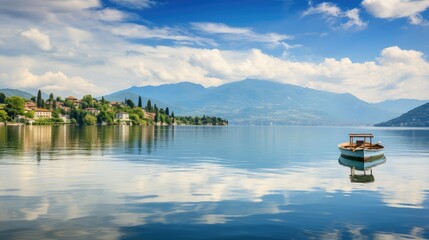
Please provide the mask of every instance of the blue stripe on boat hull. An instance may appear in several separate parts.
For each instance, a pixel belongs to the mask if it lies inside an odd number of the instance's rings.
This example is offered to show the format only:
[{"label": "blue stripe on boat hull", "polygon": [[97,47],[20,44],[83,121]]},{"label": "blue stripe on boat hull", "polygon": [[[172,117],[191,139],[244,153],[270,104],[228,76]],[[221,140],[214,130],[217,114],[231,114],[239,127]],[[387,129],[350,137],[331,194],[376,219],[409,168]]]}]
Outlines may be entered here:
[{"label": "blue stripe on boat hull", "polygon": [[358,161],[365,161],[363,162],[372,161],[378,159],[384,156],[384,149],[363,149],[354,151],[340,147],[339,148],[341,152],[341,155],[347,158],[352,159]]}]

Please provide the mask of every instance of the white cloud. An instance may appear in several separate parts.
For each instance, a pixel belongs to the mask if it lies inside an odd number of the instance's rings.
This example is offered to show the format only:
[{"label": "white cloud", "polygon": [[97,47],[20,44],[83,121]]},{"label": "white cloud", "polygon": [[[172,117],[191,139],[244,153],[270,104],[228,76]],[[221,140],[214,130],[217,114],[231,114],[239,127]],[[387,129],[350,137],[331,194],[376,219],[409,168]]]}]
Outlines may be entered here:
[{"label": "white cloud", "polygon": [[293,38],[291,36],[284,34],[272,33],[260,34],[253,31],[249,28],[244,28],[232,27],[221,23],[203,22],[191,23],[193,28],[199,31],[209,34],[218,34],[223,35],[224,39],[227,40],[254,42],[269,43],[277,45],[282,45],[283,41]]},{"label": "white cloud", "polygon": [[342,13],[341,9],[334,4],[332,3],[326,2],[324,2],[320,4],[314,7],[315,6],[312,6],[303,13],[303,17],[304,16],[315,14],[322,14],[326,16],[333,17],[339,17]]},{"label": "white cloud", "polygon": [[423,53],[412,50],[403,50],[396,46],[384,49],[376,60],[359,63],[353,62],[348,58],[338,59],[328,58],[319,63],[289,61],[268,55],[257,49],[246,52],[234,51],[223,51],[216,49],[207,49],[163,47],[142,47],[135,48],[143,54],[139,55],[113,58],[114,65],[119,65],[129,73],[137,75],[141,79],[157,84],[190,81],[202,84],[206,86],[212,86],[248,78],[259,78],[341,93],[348,92],[368,101],[379,101],[387,99],[412,98],[427,99],[427,89],[429,89],[429,64],[423,57]]},{"label": "white cloud", "polygon": [[135,24],[123,24],[115,27],[110,31],[116,35],[125,37],[129,38],[142,39],[161,39],[178,41],[191,42],[201,45],[209,44],[213,45],[214,43],[212,40],[200,37],[187,35],[186,34],[182,34],[180,30],[172,28],[167,27],[161,28],[149,28],[143,25]]},{"label": "white cloud", "polygon": [[100,10],[95,13],[96,19],[99,19],[105,21],[119,21],[123,20],[127,18],[127,14],[126,14],[123,12],[115,9],[107,8],[106,9]]},{"label": "white cloud", "polygon": [[423,18],[420,14],[416,14],[409,17],[409,22],[414,25],[419,25],[425,22],[423,19]]},{"label": "white cloud", "polygon": [[156,5],[157,4],[155,1],[149,0],[112,0],[112,2],[116,3],[122,6],[130,8],[139,9],[149,8]]},{"label": "white cloud", "polygon": [[365,28],[367,25],[367,23],[362,21],[360,18],[359,14],[360,10],[356,8],[355,8],[345,12],[344,14],[348,19],[348,21],[342,25],[345,29],[347,29],[354,26],[361,28]]},{"label": "white cloud", "polygon": [[13,18],[20,18],[36,20],[43,20],[53,22],[57,22],[61,20],[64,15],[71,14],[75,14],[85,9],[100,7],[100,2],[97,0],[71,0],[57,1],[34,0],[30,1],[26,0],[2,0],[0,10],[0,14],[8,15]]},{"label": "white cloud", "polygon": [[381,53],[381,56],[378,61],[384,65],[395,64],[402,64],[411,65],[416,64],[420,65],[425,63],[426,62],[423,58],[423,53],[418,51],[412,50],[403,50],[401,49],[397,46],[387,48],[383,49]]},{"label": "white cloud", "polygon": [[378,18],[388,19],[409,18],[409,22],[412,24],[421,24],[423,21],[422,17],[420,13],[425,11],[429,6],[429,0],[418,0],[420,1],[412,0],[363,0],[362,5],[369,13]]},{"label": "white cloud", "polygon": [[30,40],[34,43],[41,49],[47,51],[51,49],[50,40],[49,36],[41,32],[36,28],[32,28],[26,31],[22,32],[21,31],[21,35],[26,38]]},{"label": "white cloud", "polygon": [[206,32],[206,33],[219,34],[251,34],[253,33],[251,29],[247,28],[245,28],[231,27],[221,23],[201,22],[197,22],[199,23],[192,23],[192,25],[195,29]]},{"label": "white cloud", "polygon": [[78,76],[70,77],[62,72],[53,72],[49,71],[41,75],[34,74],[27,69],[24,70],[14,74],[15,75],[3,75],[0,79],[3,82],[7,84],[5,85],[11,88],[26,89],[40,89],[45,92],[52,92],[58,95],[63,96],[74,95],[81,96],[88,93],[99,94],[105,91],[104,87],[97,86],[90,82],[90,81]]},{"label": "white cloud", "polygon": [[[345,11],[345,12],[340,9],[336,4],[328,2],[324,2],[316,6],[311,6],[305,11],[304,11],[302,15],[305,16],[316,14],[321,14],[325,17],[332,28],[337,29],[339,25],[339,27],[343,29],[349,29],[353,27],[357,29],[363,29],[367,27],[367,22],[362,21],[359,14],[360,10],[356,8],[349,10]],[[347,20],[345,23],[340,23],[343,18]]]}]

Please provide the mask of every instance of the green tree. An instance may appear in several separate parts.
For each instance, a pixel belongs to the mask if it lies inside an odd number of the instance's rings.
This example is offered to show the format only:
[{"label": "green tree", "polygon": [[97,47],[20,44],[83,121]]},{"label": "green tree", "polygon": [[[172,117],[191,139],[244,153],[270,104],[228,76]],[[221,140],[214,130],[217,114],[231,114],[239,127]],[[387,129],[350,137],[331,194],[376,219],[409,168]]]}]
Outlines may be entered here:
[{"label": "green tree", "polygon": [[32,96],[30,100],[36,103],[36,97],[34,96]]},{"label": "green tree", "polygon": [[56,111],[55,109],[52,113],[52,117],[55,118],[59,118],[60,116],[60,111],[58,108]]},{"label": "green tree", "polygon": [[105,103],[105,99],[103,95],[101,99],[101,104],[104,105]]},{"label": "green tree", "polygon": [[37,103],[37,107],[43,107],[42,100],[43,102],[41,91],[42,90],[38,90],[37,98],[37,102],[35,103]]},{"label": "green tree", "polygon": [[142,100],[140,94],[139,96],[138,103],[138,107],[141,108],[142,108]]},{"label": "green tree", "polygon": [[87,95],[85,95],[82,99],[83,102],[87,103],[88,106],[91,107],[93,106],[93,97],[89,94]]},{"label": "green tree", "polygon": [[89,107],[90,107],[88,103],[84,101],[82,101],[80,105],[81,107],[81,109],[85,109]]},{"label": "green tree", "polygon": [[100,124],[104,122],[110,125],[113,125],[114,123],[114,119],[115,117],[113,112],[109,112],[109,111],[102,110],[97,116],[97,122]]},{"label": "green tree", "polygon": [[169,108],[167,107],[166,106],[165,113],[167,116],[170,116]]},{"label": "green tree", "polygon": [[6,99],[6,104],[7,104],[5,109],[8,114],[11,118],[15,118],[15,116],[24,114],[24,109],[25,101],[23,98],[15,96],[13,96],[11,97]]},{"label": "green tree", "polygon": [[148,112],[152,112],[152,105],[150,99],[147,101],[146,110]]},{"label": "green tree", "polygon": [[84,117],[83,122],[86,125],[95,125],[97,122],[97,118],[94,116],[90,114],[88,114]]},{"label": "green tree", "polygon": [[5,103],[6,97],[6,95],[4,93],[0,92],[0,103]]},{"label": "green tree", "polygon": [[5,122],[7,120],[8,116],[6,111],[2,110],[0,110],[0,122]]},{"label": "green tree", "polygon": [[133,113],[138,115],[140,119],[144,119],[145,117],[143,110],[140,108],[135,108],[132,110],[132,114]]},{"label": "green tree", "polygon": [[133,124],[134,125],[140,125],[140,118],[138,114],[130,114],[129,117]]},{"label": "green tree", "polygon": [[71,118],[70,121],[71,124],[73,125],[77,125],[78,124],[75,118]]},{"label": "green tree", "polygon": [[159,116],[158,115],[160,114],[155,113],[154,120],[154,122],[158,122],[159,120]]},{"label": "green tree", "polygon": [[125,102],[125,104],[132,108],[136,107],[135,106],[135,103],[130,99],[126,99]]},{"label": "green tree", "polygon": [[26,117],[29,118],[34,118],[34,111],[30,110],[31,111],[27,111],[25,114]]},{"label": "green tree", "polygon": [[174,117],[174,112],[172,112],[171,117],[174,118],[175,116]]},{"label": "green tree", "polygon": [[53,93],[50,93],[49,98],[50,101],[54,100],[54,96]]}]

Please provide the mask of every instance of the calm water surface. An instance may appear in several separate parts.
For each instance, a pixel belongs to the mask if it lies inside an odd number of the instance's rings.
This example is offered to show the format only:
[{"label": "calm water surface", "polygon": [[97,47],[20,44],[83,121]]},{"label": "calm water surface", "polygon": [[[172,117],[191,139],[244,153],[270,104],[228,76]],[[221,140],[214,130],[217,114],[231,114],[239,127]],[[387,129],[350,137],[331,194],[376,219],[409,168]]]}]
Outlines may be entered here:
[{"label": "calm water surface", "polygon": [[[0,127],[0,239],[235,239],[285,239],[289,238],[338,239],[429,239],[429,129],[397,129],[363,128],[240,126],[217,127],[118,127],[28,126],[24,127]],[[349,132],[372,132],[386,147],[386,162],[372,169],[374,183],[351,183],[350,168],[339,164],[337,144],[346,141]]]}]

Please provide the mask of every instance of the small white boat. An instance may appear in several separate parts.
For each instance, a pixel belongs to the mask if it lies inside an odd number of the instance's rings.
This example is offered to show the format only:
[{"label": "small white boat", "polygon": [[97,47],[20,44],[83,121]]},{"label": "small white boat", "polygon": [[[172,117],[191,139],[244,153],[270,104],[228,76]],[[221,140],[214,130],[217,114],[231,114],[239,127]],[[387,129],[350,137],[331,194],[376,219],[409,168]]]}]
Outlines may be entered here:
[{"label": "small white boat", "polygon": [[[361,161],[365,162],[372,161],[382,158],[384,155],[384,147],[379,143],[373,144],[372,142],[373,134],[349,134],[349,142],[345,142],[338,145],[339,150],[340,150],[343,157],[357,161]],[[369,142],[365,141],[369,138]]]}]

